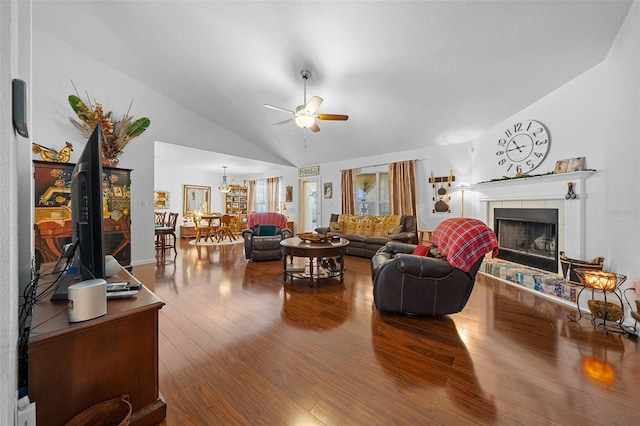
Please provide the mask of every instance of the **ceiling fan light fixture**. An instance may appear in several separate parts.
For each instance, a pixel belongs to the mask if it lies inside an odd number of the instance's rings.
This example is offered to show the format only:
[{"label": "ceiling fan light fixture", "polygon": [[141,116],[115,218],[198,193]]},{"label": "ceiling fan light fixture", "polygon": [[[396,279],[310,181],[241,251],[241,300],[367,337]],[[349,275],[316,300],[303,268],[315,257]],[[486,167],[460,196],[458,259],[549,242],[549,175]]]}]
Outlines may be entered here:
[{"label": "ceiling fan light fixture", "polygon": [[226,175],[226,166],[223,166],[223,178],[221,183],[218,187],[218,190],[222,193],[229,193],[231,189],[230,185],[227,184]]},{"label": "ceiling fan light fixture", "polygon": [[308,128],[312,126],[315,122],[315,120],[313,116],[305,115],[299,115],[295,117],[295,121],[298,126],[302,128]]},{"label": "ceiling fan light fixture", "polygon": [[291,122],[295,122],[297,126],[304,129],[308,129],[313,132],[319,132],[320,128],[315,120],[325,120],[344,121],[348,119],[348,115],[330,114],[316,114],[316,112],[323,102],[323,98],[318,96],[314,96],[307,102],[306,83],[311,76],[311,72],[303,69],[300,73],[304,82],[304,89],[303,104],[296,107],[294,111],[268,104],[264,104],[265,107],[276,110],[292,114],[294,116],[286,120],[281,121],[273,124],[277,125]]}]

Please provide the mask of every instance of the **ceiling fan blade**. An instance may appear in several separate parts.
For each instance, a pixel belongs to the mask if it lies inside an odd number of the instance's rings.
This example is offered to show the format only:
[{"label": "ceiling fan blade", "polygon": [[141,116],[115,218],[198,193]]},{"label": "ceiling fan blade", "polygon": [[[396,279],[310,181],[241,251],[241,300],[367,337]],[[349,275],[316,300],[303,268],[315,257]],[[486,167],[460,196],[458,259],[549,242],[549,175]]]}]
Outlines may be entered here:
[{"label": "ceiling fan blade", "polygon": [[267,108],[275,110],[292,114],[294,114],[294,111],[283,108],[276,106],[268,104],[264,104],[263,106]]},{"label": "ceiling fan blade", "polygon": [[348,115],[336,114],[318,114],[314,117],[320,120],[333,120],[344,121],[348,120],[349,116]]},{"label": "ceiling fan blade", "polygon": [[285,120],[272,124],[273,126],[285,124],[292,122],[295,119],[291,118],[286,120]]},{"label": "ceiling fan blade", "polygon": [[317,132],[321,130],[320,129],[316,122],[315,122],[310,126],[307,128],[313,132]]},{"label": "ceiling fan blade", "polygon": [[322,104],[323,100],[322,98],[317,96],[313,96],[306,104],[304,109],[305,113],[309,114],[313,114],[320,106]]}]

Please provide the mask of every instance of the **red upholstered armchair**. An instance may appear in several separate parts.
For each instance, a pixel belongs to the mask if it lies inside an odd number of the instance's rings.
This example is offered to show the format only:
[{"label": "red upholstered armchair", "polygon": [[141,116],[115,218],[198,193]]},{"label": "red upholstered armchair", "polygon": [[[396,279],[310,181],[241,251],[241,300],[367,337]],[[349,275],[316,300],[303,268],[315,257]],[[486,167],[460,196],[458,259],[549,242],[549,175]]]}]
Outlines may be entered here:
[{"label": "red upholstered armchair", "polygon": [[287,219],[285,215],[273,212],[251,213],[247,219],[247,229],[242,230],[242,235],[244,239],[245,254],[245,258],[253,261],[282,259],[280,240],[291,237],[291,231],[287,227]]},{"label": "red upholstered armchair", "polygon": [[437,316],[460,312],[466,304],[473,288],[476,274],[486,253],[497,254],[498,245],[494,232],[479,220],[467,218],[452,218],[444,221],[435,229],[431,242],[432,246],[426,256],[412,254],[418,246],[396,242],[390,242],[380,249],[372,259],[372,270],[374,301],[376,308],[381,311],[417,315]]}]

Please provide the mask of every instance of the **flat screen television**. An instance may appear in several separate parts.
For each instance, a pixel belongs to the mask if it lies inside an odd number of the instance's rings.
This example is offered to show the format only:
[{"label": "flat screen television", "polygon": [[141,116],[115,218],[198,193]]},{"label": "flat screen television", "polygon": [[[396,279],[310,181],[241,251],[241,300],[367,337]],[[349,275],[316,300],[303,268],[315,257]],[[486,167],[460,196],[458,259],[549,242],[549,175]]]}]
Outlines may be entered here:
[{"label": "flat screen television", "polygon": [[89,138],[72,174],[71,187],[72,218],[73,230],[73,241],[77,243],[77,247],[80,273],[83,280],[97,278],[105,278],[105,259],[103,247],[104,234],[103,215],[102,138],[101,126],[98,124]]},{"label": "flat screen television", "polygon": [[71,205],[73,233],[72,238],[73,249],[70,254],[74,257],[73,265],[58,285],[50,300],[67,300],[68,286],[77,278],[84,280],[106,277],[105,268],[105,258],[103,246],[104,234],[103,216],[102,137],[101,127],[99,123],[89,138],[78,160],[71,177]]}]

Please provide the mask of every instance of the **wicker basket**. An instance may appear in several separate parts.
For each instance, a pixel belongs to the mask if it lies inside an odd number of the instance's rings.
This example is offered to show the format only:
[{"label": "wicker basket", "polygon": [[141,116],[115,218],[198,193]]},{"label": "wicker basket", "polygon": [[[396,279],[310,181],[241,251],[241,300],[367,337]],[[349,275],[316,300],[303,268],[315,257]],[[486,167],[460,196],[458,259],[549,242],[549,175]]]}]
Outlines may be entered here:
[{"label": "wicker basket", "polygon": [[83,426],[87,425],[96,426],[128,426],[131,417],[132,407],[128,400],[128,394],[121,397],[108,400],[97,404],[83,411],[72,418],[65,426]]},{"label": "wicker basket", "polygon": [[[622,318],[623,314],[622,308],[618,305],[610,302],[606,302],[606,306],[604,301],[592,299],[588,301],[588,306],[591,313],[597,318],[603,320],[617,322]],[[606,316],[605,313],[605,305],[606,307]]]},{"label": "wicker basket", "polygon": [[314,243],[321,243],[331,241],[332,237],[330,234],[321,234],[306,232],[308,233],[298,233],[297,235],[301,240],[308,241]]},{"label": "wicker basket", "polygon": [[604,257],[596,257],[589,261],[568,258],[561,250],[559,257],[563,273],[563,277],[569,281],[575,283],[582,285],[575,271],[577,268],[597,270],[603,270]]}]

